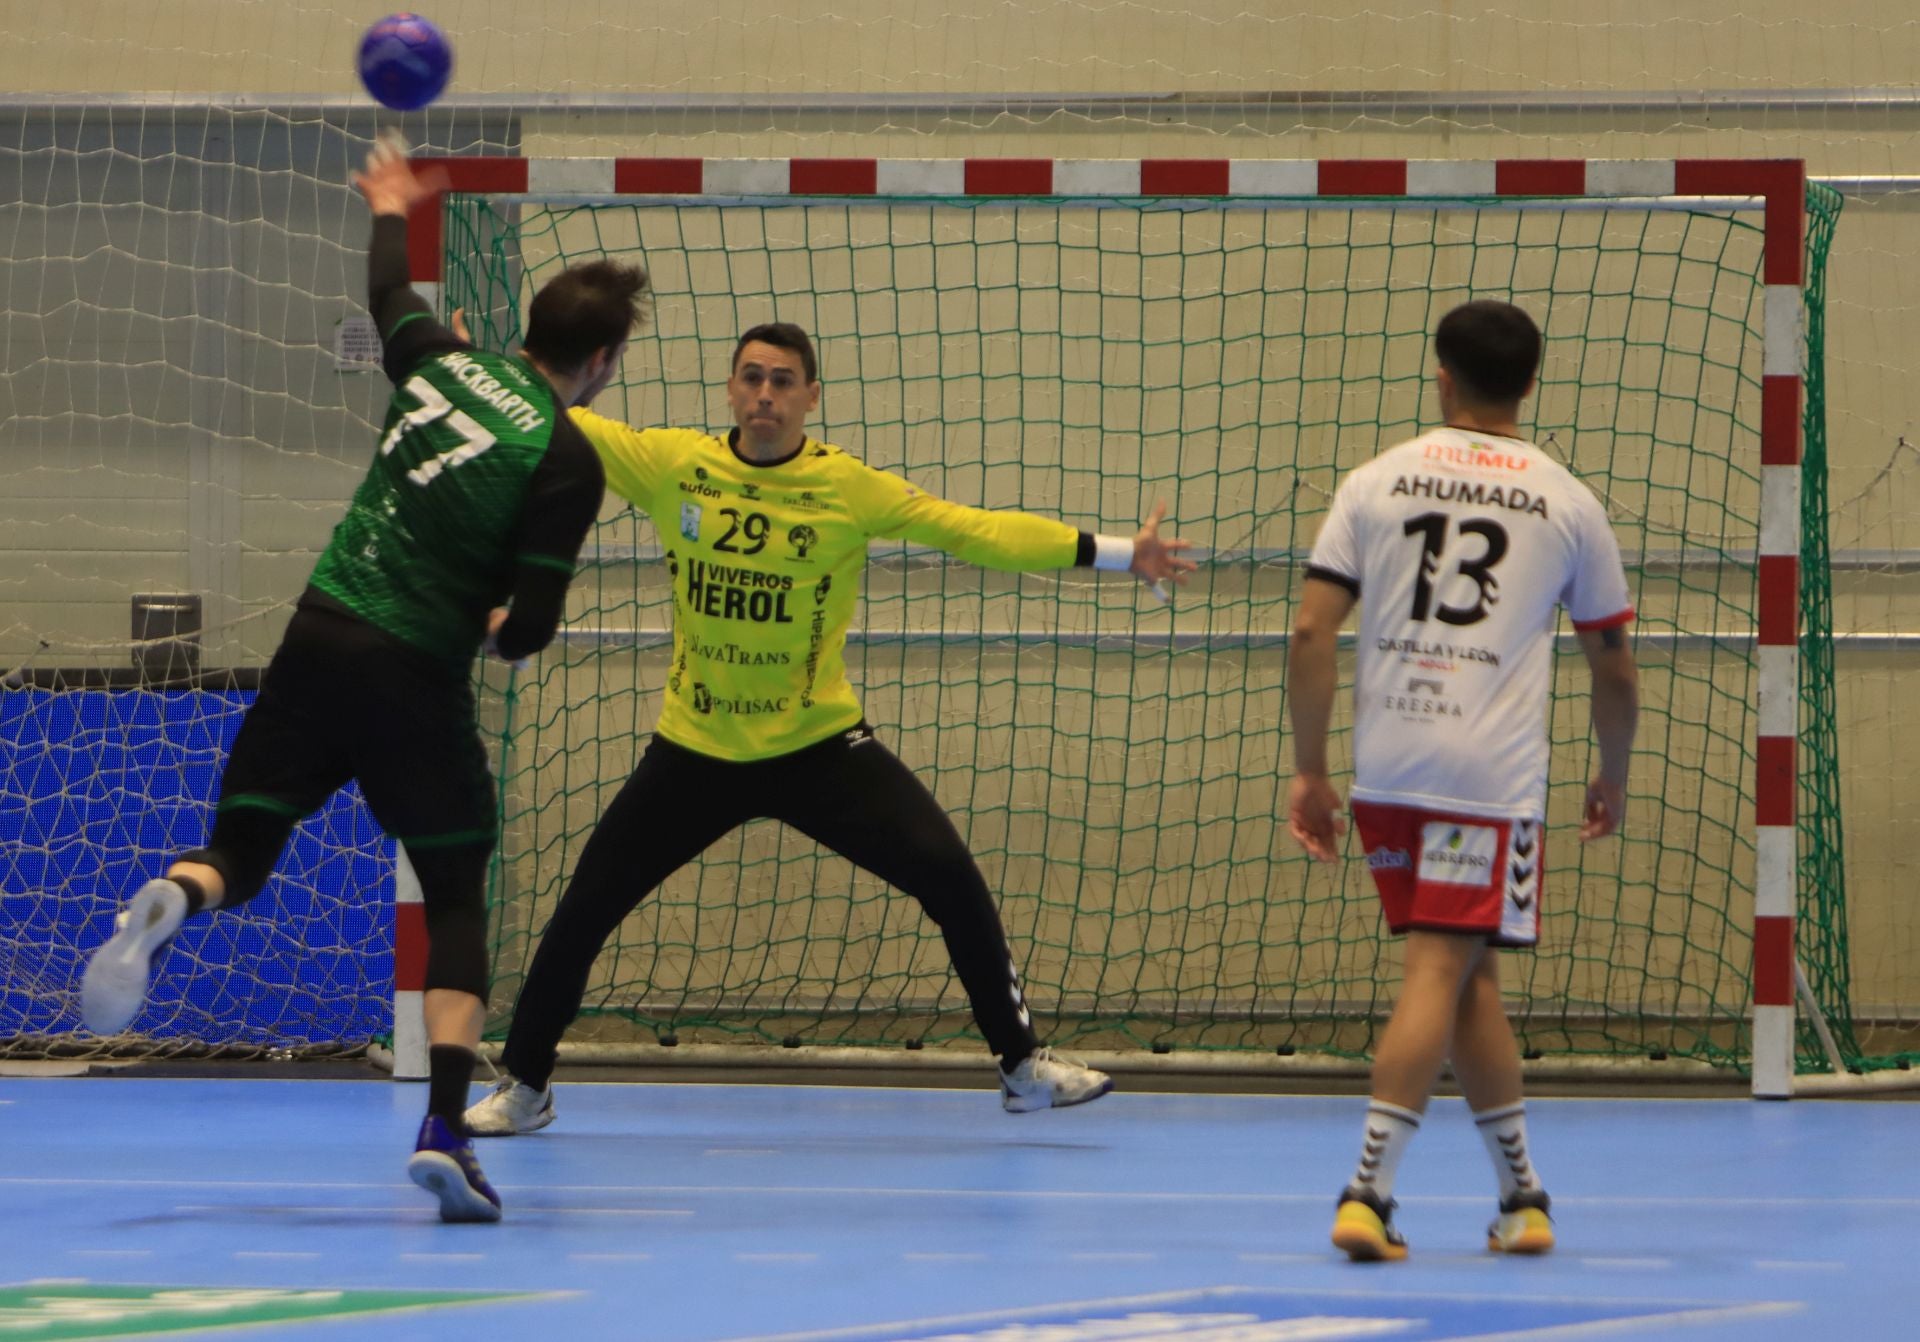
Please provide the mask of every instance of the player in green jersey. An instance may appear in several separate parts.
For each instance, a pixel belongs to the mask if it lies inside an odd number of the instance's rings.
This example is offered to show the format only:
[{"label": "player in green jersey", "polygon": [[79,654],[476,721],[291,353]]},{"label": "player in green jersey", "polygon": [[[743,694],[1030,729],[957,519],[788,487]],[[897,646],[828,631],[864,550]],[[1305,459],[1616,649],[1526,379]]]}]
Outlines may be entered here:
[{"label": "player in green jersey", "polygon": [[870,540],[901,537],[988,567],[1020,572],[1078,566],[1131,571],[1148,583],[1184,582],[1195,564],[1179,556],[1187,542],[1159,536],[1160,506],[1133,538],[1095,536],[1053,519],[951,504],[805,433],[821,392],[813,344],[796,325],[777,323],[749,329],[737,343],[727,389],[736,427],[723,437],[689,429],[635,429],[581,410],[574,417],[603,459],[611,489],[649,513],[667,551],[675,601],[675,645],[656,733],[586,846],[528,973],[503,1055],[508,1075],[467,1114],[475,1136],[533,1131],[553,1119],[550,1079],[560,1038],[579,1010],[590,968],[608,936],[649,892],[728,831],[753,818],[778,818],[917,899],[939,928],[983,1034],[1000,1061],[1004,1108],[1020,1112],[1079,1103],[1106,1093],[1111,1079],[1039,1046],[992,894],[960,835],[931,793],[874,734],[845,675],[844,647]]},{"label": "player in green jersey", "polygon": [[605,261],[566,271],[534,297],[523,358],[480,352],[438,322],[407,282],[406,213],[442,186],[417,177],[400,148],[380,142],[355,180],[373,213],[368,306],[378,325],[393,394],[373,462],[309,581],[231,749],[207,846],[184,853],[132,897],[83,976],[83,1017],[101,1035],[125,1029],[146,1001],[151,964],[188,915],[246,902],[263,888],[295,823],[355,779],[375,819],[402,844],[421,884],[429,941],[424,1003],[430,1050],[429,1105],[408,1173],[437,1197],[443,1220],[497,1221],[501,1204],[476,1163],[461,1119],[475,1063],[488,980],[484,871],[496,837],[492,778],[478,732],[470,675],[477,650],[518,661],[551,641],[581,543],[598,516],[605,480],[596,454],[565,413],[605,388],[641,315],[646,275]]}]

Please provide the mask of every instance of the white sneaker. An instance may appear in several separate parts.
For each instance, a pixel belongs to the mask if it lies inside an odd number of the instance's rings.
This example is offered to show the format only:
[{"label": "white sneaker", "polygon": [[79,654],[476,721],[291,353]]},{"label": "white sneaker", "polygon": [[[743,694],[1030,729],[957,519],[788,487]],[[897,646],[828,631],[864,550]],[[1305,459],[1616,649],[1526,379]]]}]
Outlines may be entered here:
[{"label": "white sneaker", "polygon": [[125,1029],[143,1007],[147,998],[152,957],[173,938],[187,912],[185,891],[166,879],[154,879],[142,886],[115,918],[115,933],[94,953],[84,972],[82,983],[82,1017],[87,1028],[97,1035],[114,1035]]},{"label": "white sneaker", "polygon": [[1052,1049],[1043,1046],[1017,1065],[1010,1074],[1002,1069],[1000,1074],[1004,1109],[1012,1114],[1085,1103],[1108,1093],[1114,1086],[1108,1075],[1056,1054]]},{"label": "white sneaker", "polygon": [[530,1133],[549,1125],[556,1117],[551,1086],[536,1090],[509,1075],[502,1075],[488,1094],[465,1111],[464,1120],[469,1133],[474,1137],[503,1136]]}]

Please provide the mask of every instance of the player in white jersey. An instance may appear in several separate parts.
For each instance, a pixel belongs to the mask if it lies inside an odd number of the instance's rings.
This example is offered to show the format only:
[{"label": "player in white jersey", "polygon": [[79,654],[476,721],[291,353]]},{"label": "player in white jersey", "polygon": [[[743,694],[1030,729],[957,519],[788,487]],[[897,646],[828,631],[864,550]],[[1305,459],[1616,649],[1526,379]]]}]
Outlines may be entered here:
[{"label": "player in white jersey", "polygon": [[1476,300],[1448,312],[1434,333],[1442,427],[1387,450],[1343,479],[1312,553],[1290,647],[1287,693],[1297,761],[1288,797],[1290,831],[1315,859],[1333,861],[1342,824],[1327,764],[1328,729],[1336,687],[1336,635],[1357,600],[1361,605],[1355,697],[1353,812],[1390,931],[1406,936],[1403,991],[1377,1048],[1361,1158],[1337,1209],[1332,1241],[1356,1260],[1404,1259],[1406,1241],[1392,1225],[1392,1185],[1399,1160],[1426,1107],[1443,1063],[1450,1060],[1500,1178],[1500,1213],[1487,1234],[1491,1250],[1541,1254],[1554,1244],[1548,1202],[1527,1152],[1519,1053],[1501,1001],[1495,947],[1532,947],[1538,935],[1549,745],[1546,722],[1556,605],[1566,607],[1593,675],[1592,711],[1602,762],[1587,790],[1582,842],[1612,834],[1620,823],[1638,700],[1636,672],[1624,631],[1633,614],[1616,539],[1599,500],[1564,467],[1518,435],[1519,404],[1533,387],[1542,341],[1533,320],[1509,303]]}]

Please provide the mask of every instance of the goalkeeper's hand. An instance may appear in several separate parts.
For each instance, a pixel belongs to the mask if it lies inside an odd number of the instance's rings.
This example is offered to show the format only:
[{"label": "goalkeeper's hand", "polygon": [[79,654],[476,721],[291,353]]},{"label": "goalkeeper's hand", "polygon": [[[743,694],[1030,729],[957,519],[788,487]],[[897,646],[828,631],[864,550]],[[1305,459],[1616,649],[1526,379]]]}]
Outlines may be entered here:
[{"label": "goalkeeper's hand", "polygon": [[1176,537],[1161,537],[1158,529],[1167,512],[1164,502],[1156,502],[1134,539],[1134,556],[1130,569],[1163,604],[1171,599],[1165,585],[1168,580],[1183,586],[1197,567],[1193,561],[1180,557],[1179,552],[1191,548],[1191,543]]},{"label": "goalkeeper's hand", "polygon": [[508,665],[517,670],[527,670],[531,660],[527,658],[508,660],[501,655],[496,642],[498,632],[508,618],[509,610],[505,607],[496,607],[490,613],[488,619],[488,630],[482,645],[482,651],[487,655],[506,661]]}]

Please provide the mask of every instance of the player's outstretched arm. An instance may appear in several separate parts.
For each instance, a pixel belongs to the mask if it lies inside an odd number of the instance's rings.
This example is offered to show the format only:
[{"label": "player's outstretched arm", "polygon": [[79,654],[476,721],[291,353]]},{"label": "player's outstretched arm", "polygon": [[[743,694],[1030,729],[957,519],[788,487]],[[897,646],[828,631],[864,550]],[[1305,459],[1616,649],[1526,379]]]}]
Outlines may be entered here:
[{"label": "player's outstretched arm", "polygon": [[1638,704],[1637,669],[1622,625],[1576,632],[1593,677],[1592,716],[1601,753],[1601,769],[1589,783],[1579,837],[1584,843],[1615,833],[1624,819],[1629,759],[1637,722]]},{"label": "player's outstretched arm", "polygon": [[998,571],[1033,572],[1072,567],[1134,573],[1165,601],[1165,581],[1184,583],[1197,566],[1180,555],[1191,543],[1158,533],[1167,509],[1158,502],[1135,537],[1113,536],[1081,531],[1061,520],[1014,509],[990,509],[954,503],[929,494],[899,476],[844,456],[837,484],[855,519],[870,537],[903,539],[938,549],[965,561]]},{"label": "player's outstretched arm", "polygon": [[1288,822],[1290,835],[1316,860],[1331,861],[1337,856],[1337,842],[1346,825],[1339,815],[1341,798],[1330,782],[1327,749],[1330,723],[1337,686],[1336,648],[1338,632],[1354,603],[1353,593],[1336,583],[1310,577],[1304,584],[1289,645],[1286,693],[1297,767],[1288,792]]}]

